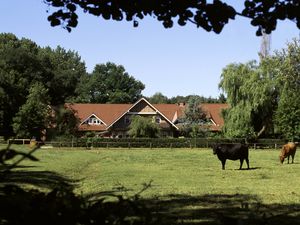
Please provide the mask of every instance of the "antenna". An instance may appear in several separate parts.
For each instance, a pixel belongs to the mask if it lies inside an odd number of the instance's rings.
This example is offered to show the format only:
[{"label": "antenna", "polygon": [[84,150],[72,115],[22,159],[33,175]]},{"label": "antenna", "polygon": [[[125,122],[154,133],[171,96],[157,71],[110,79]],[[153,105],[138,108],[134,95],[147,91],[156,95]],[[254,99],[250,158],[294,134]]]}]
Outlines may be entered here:
[{"label": "antenna", "polygon": [[267,34],[264,29],[262,32],[262,38],[260,52],[259,54],[261,58],[262,59],[270,55],[271,47],[271,34]]}]

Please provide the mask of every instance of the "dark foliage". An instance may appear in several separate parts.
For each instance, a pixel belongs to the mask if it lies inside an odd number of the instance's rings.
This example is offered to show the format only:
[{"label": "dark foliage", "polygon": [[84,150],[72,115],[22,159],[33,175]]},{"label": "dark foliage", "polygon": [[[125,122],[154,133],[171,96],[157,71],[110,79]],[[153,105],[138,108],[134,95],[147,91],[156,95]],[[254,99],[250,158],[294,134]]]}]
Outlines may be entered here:
[{"label": "dark foliage", "polygon": [[208,31],[213,31],[216,33],[220,33],[225,25],[229,22],[230,19],[234,20],[237,16],[248,17],[251,21],[251,25],[258,27],[256,35],[261,36],[263,31],[269,34],[276,29],[277,20],[287,20],[295,21],[299,29],[300,27],[300,5],[299,1],[293,0],[245,0],[243,12],[238,12],[231,6],[219,0],[215,0],[209,3],[205,0],[188,0],[184,1],[176,0],[160,0],[156,1],[140,0],[132,0],[128,1],[120,0],[108,0],[104,1],[84,0],[44,0],[45,4],[58,9],[50,15],[48,19],[52,26],[56,26],[61,25],[69,31],[78,25],[78,16],[77,11],[79,7],[85,12],[102,18],[106,20],[110,20],[121,21],[125,19],[133,22],[133,26],[137,27],[142,19],[146,16],[150,16],[162,23],[165,28],[172,28],[175,19],[180,26],[184,26],[189,22]]},{"label": "dark foliage", "polygon": [[[15,135],[17,130],[19,135],[23,137],[32,136],[33,131],[27,132],[25,130],[33,129],[40,132],[43,128],[40,117],[46,109],[45,105],[57,105],[64,104],[68,99],[77,97],[75,90],[79,82],[80,78],[86,74],[84,63],[76,52],[66,50],[60,47],[53,49],[48,47],[42,48],[32,41],[26,38],[18,39],[14,34],[8,33],[0,34],[0,135],[5,137],[5,139]],[[16,124],[18,128],[13,131],[13,120],[16,119]],[[26,134],[24,136],[24,132],[31,133],[31,136]],[[44,103],[44,107],[40,107],[40,103]]]}]

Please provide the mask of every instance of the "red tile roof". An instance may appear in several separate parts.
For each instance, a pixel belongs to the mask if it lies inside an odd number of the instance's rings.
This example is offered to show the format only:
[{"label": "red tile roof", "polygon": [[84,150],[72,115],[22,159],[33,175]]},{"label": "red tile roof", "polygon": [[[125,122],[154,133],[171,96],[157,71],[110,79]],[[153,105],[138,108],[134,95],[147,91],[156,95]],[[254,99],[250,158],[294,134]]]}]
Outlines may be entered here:
[{"label": "red tile roof", "polygon": [[129,109],[132,105],[133,104],[87,104],[82,103],[78,104],[68,104],[75,112],[77,117],[80,119],[81,123],[85,121],[87,119],[93,114],[95,115],[107,125],[90,125],[84,124],[80,125],[80,129],[85,130],[106,130],[106,128],[110,125],[120,116]]},{"label": "red tile roof", "polygon": [[[77,116],[82,123],[89,118],[93,114],[99,118],[104,124],[99,125],[95,125],[81,124],[79,129],[83,131],[104,131],[114,123],[135,104],[78,104],[74,104],[66,104],[74,110],[75,110]],[[187,105],[171,104],[152,104],[160,113],[173,123],[179,118],[184,115],[184,110]],[[204,110],[208,113],[210,118],[214,121],[215,125],[210,128],[213,130],[220,130],[224,123],[224,122],[221,116],[221,110],[229,107],[227,104],[216,104],[204,103],[206,104],[201,104]]]},{"label": "red tile roof", "polygon": [[213,120],[216,125],[216,126],[221,127],[224,125],[224,121],[221,114],[222,110],[227,108],[229,107],[228,104],[220,103],[203,103],[201,105],[204,111],[205,111],[210,114],[211,119]]},{"label": "red tile roof", "polygon": [[184,110],[185,109],[177,104],[153,104],[153,106],[157,109],[170,120],[170,121],[175,122],[176,119],[183,116]]}]

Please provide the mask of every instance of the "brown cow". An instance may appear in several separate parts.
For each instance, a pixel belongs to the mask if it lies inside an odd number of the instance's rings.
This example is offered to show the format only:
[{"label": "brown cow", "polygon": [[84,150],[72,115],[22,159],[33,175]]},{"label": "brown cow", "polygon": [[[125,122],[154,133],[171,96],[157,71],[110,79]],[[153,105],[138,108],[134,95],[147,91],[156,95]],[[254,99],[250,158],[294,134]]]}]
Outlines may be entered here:
[{"label": "brown cow", "polygon": [[288,164],[289,162],[290,155],[292,158],[292,163],[294,163],[294,158],[296,151],[296,147],[298,146],[294,143],[290,142],[291,143],[288,143],[284,145],[283,145],[279,158],[280,158],[280,162],[283,163],[285,158],[288,158]]}]

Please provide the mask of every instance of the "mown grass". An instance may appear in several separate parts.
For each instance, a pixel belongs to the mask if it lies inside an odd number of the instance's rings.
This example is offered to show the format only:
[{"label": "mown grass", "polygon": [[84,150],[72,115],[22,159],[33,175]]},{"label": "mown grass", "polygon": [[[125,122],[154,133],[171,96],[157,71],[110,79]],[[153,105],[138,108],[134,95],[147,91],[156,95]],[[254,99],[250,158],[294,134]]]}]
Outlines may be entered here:
[{"label": "mown grass", "polygon": [[40,149],[34,154],[41,161],[33,162],[28,160],[21,162],[26,171],[49,171],[57,173],[77,182],[75,192],[85,194],[109,191],[122,186],[128,190],[128,194],[138,193],[144,183],[152,182],[152,186],[143,193],[143,197],[148,198],[180,195],[185,196],[224,195],[239,195],[256,196],[263,204],[296,204],[300,202],[300,181],[299,177],[300,171],[299,159],[296,153],[295,164],[280,164],[278,158],[279,150],[250,150],[250,170],[238,170],[240,161],[227,161],[225,171],[221,170],[221,163],[210,149],[104,149],[88,150],[80,149]]}]

